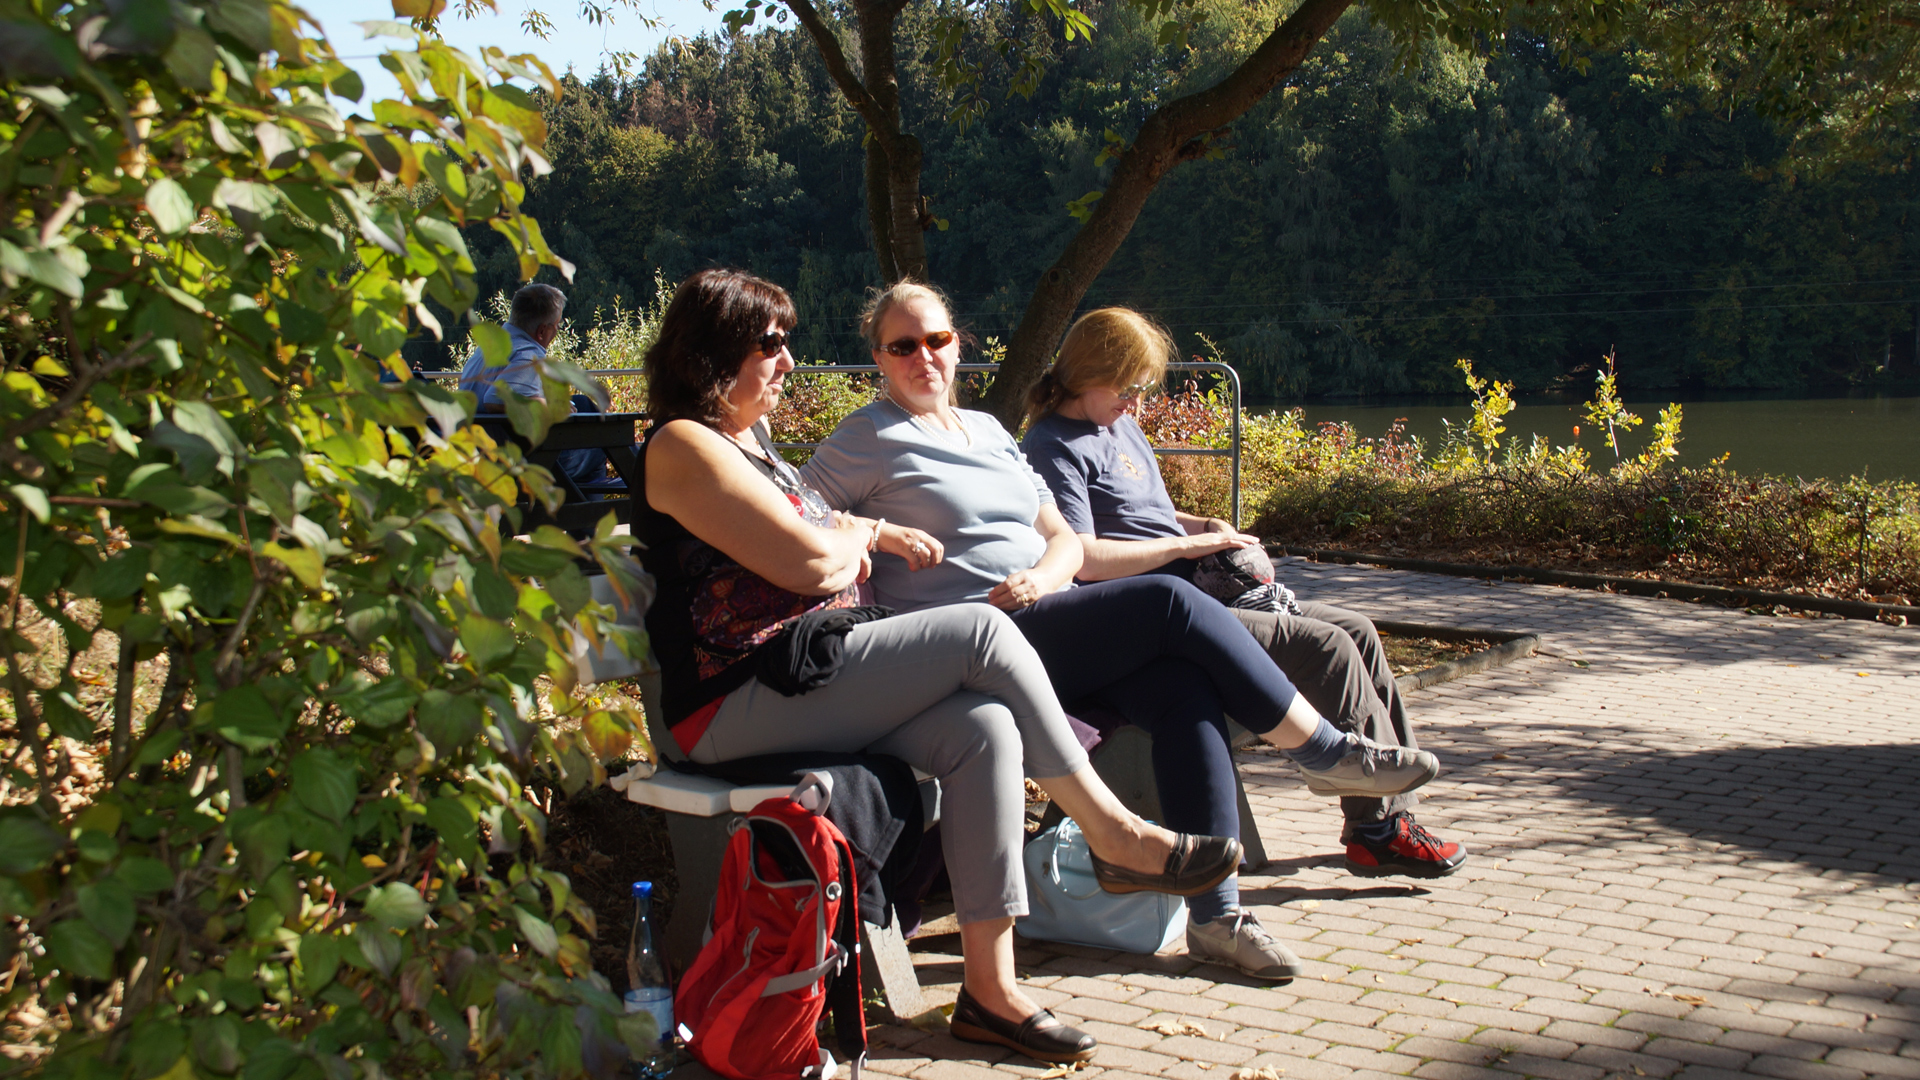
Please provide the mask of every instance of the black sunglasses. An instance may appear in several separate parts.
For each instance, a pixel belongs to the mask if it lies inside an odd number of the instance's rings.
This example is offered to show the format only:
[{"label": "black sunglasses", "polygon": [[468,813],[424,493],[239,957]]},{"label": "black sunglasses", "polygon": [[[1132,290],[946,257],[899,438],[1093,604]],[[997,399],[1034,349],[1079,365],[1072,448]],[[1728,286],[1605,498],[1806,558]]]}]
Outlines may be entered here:
[{"label": "black sunglasses", "polygon": [[761,336],[758,340],[758,348],[764,356],[772,357],[786,347],[790,339],[789,333],[781,331],[771,331]]},{"label": "black sunglasses", "polygon": [[881,346],[882,350],[891,355],[898,357],[912,356],[923,344],[931,352],[936,352],[945,347],[955,339],[955,333],[950,330],[933,331],[921,339],[903,338]]}]

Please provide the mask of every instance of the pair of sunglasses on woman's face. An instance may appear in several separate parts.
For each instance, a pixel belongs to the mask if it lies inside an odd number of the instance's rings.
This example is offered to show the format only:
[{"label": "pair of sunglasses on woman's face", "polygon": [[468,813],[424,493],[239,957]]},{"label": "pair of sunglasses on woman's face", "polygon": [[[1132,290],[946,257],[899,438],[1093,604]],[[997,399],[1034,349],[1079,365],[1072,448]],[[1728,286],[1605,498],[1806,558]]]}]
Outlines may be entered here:
[{"label": "pair of sunglasses on woman's face", "polygon": [[955,333],[949,329],[930,332],[922,338],[905,337],[881,346],[882,351],[896,357],[907,357],[912,355],[923,346],[930,352],[937,352],[945,347],[955,339]]},{"label": "pair of sunglasses on woman's face", "polygon": [[779,331],[771,331],[761,336],[758,340],[758,347],[761,353],[768,357],[772,357],[785,348],[790,340],[790,336],[787,332]]}]

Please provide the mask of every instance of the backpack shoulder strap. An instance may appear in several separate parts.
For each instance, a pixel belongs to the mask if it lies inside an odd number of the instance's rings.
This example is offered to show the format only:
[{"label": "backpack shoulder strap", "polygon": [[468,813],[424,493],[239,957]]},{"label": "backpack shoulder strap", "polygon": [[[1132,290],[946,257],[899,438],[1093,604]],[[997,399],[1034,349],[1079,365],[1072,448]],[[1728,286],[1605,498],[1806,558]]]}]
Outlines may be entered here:
[{"label": "backpack shoulder strap", "polygon": [[864,1019],[861,978],[862,954],[856,883],[852,871],[853,861],[850,846],[835,830],[833,837],[839,858],[839,882],[842,892],[839,914],[833,933],[836,946],[846,962],[832,978],[827,991],[827,1005],[833,1017],[837,1043],[842,1058],[853,1063],[854,1075],[858,1076],[868,1048]]}]

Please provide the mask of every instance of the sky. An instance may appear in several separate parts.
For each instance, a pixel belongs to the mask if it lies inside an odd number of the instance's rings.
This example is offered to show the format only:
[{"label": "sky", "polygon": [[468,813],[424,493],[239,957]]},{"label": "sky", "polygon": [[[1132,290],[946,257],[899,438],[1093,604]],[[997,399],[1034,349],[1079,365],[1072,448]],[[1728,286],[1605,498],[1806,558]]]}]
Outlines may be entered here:
[{"label": "sky", "polygon": [[[571,66],[583,79],[599,68],[606,53],[625,50],[644,56],[669,37],[689,37],[721,28],[721,13],[736,5],[722,1],[711,13],[699,0],[638,0],[639,11],[617,4],[611,25],[594,26],[578,15],[578,0],[497,0],[499,13],[466,20],[457,14],[458,0],[441,20],[442,35],[450,44],[471,52],[491,44],[512,53],[533,52],[559,75]],[[399,96],[398,82],[377,62],[383,44],[405,44],[393,39],[366,39],[357,21],[395,19],[390,0],[309,0],[305,9],[321,22],[338,55],[360,73],[368,90],[360,104]],[[522,14],[530,5],[543,10],[555,27],[548,41],[526,34],[520,27]],[[642,25],[637,13],[661,21],[661,27],[650,29]]]}]

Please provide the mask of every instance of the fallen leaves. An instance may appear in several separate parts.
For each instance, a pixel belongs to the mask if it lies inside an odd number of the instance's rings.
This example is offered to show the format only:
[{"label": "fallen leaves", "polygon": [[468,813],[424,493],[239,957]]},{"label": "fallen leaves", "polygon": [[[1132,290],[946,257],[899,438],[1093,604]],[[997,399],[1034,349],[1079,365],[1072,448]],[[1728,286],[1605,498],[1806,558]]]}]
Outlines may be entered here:
[{"label": "fallen leaves", "polygon": [[1052,1080],[1073,1075],[1085,1066],[1085,1061],[1058,1064],[1040,1074],[1040,1080]]},{"label": "fallen leaves", "polygon": [[1230,1076],[1230,1080],[1280,1080],[1285,1070],[1270,1065],[1257,1068],[1243,1068],[1235,1070]]},{"label": "fallen leaves", "polygon": [[1696,1006],[1703,1006],[1708,1004],[1707,999],[1699,995],[1682,993],[1662,992],[1661,996],[1667,996],[1680,1003]]},{"label": "fallen leaves", "polygon": [[1154,1031],[1166,1036],[1196,1035],[1202,1037],[1210,1037],[1208,1030],[1201,1025],[1188,1020],[1168,1021],[1163,1020],[1140,1025],[1144,1029]]}]

